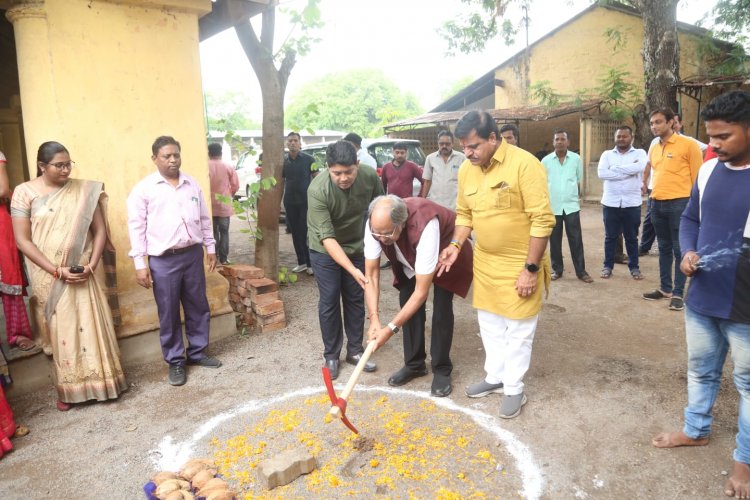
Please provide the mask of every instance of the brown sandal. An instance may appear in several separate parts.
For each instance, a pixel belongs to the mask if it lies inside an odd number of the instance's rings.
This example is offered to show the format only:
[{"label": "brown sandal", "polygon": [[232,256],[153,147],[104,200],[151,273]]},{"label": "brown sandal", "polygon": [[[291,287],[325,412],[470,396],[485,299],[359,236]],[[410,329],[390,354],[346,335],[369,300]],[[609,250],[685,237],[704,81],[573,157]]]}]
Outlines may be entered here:
[{"label": "brown sandal", "polygon": [[17,437],[21,437],[25,436],[29,434],[30,430],[27,426],[23,425],[18,425],[15,432],[14,436]]},{"label": "brown sandal", "polygon": [[37,347],[36,343],[32,340],[28,338],[24,337],[18,337],[15,344],[15,347],[22,351],[30,351]]}]

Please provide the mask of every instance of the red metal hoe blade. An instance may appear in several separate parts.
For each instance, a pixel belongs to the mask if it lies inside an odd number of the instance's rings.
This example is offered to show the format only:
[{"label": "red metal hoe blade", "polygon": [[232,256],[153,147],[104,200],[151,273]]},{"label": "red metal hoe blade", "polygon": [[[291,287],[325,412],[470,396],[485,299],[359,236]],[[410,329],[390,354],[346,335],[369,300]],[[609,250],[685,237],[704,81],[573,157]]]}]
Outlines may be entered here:
[{"label": "red metal hoe blade", "polygon": [[346,400],[338,397],[337,396],[333,387],[333,383],[331,378],[329,369],[325,365],[322,369],[324,381],[330,398],[333,405],[339,407],[341,411],[340,414],[342,422],[354,433],[358,435],[358,430],[350,423],[345,413],[347,404]]}]

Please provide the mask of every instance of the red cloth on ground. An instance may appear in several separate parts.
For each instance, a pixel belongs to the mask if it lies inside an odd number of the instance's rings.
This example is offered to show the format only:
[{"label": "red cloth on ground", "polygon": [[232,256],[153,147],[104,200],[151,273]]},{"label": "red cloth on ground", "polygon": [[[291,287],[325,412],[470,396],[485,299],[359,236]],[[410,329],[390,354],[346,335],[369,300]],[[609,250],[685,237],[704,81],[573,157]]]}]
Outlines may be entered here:
[{"label": "red cloth on ground", "polygon": [[4,453],[9,451],[13,448],[9,438],[15,434],[16,426],[12,412],[6,399],[1,385],[0,387],[0,457],[2,457]]}]

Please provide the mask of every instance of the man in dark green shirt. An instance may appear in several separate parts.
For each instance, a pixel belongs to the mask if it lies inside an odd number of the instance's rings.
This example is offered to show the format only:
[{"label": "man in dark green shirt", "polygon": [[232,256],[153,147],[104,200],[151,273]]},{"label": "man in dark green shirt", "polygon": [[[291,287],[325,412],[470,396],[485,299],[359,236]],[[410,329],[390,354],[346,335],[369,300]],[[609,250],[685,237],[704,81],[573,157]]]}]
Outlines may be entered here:
[{"label": "man in dark green shirt", "polygon": [[[326,153],[327,170],[322,171],[311,183],[307,193],[308,201],[307,226],[311,261],[319,291],[319,319],[324,346],[324,358],[332,379],[338,378],[340,353],[343,346],[343,332],[345,329],[347,340],[347,363],[357,365],[363,352],[364,306],[364,229],[366,213],[370,202],[376,197],[384,194],[383,187],[374,169],[359,169],[356,150],[352,144],[346,141],[338,141],[328,146]],[[368,362],[364,370],[372,373],[376,368],[374,363]],[[343,330],[342,325],[342,302],[343,306]]]}]

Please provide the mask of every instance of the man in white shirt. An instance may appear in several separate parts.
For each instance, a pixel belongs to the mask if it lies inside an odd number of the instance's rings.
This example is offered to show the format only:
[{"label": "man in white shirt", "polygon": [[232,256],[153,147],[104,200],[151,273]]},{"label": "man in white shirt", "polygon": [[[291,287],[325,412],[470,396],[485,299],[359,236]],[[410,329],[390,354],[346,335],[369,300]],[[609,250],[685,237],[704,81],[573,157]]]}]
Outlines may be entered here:
[{"label": "man in white shirt", "polygon": [[[402,386],[417,377],[427,375],[425,343],[426,301],[433,284],[433,304],[430,353],[433,376],[431,395],[443,398],[452,392],[451,376],[452,364],[449,356],[452,343],[454,325],[453,294],[466,297],[473,278],[473,251],[470,244],[463,245],[453,269],[436,277],[438,257],[441,250],[451,245],[461,247],[457,242],[451,241],[455,228],[455,212],[423,198],[413,197],[402,199],[394,195],[376,197],[370,204],[364,239],[365,269],[365,300],[369,313],[368,339],[380,347],[403,326],[404,366],[388,379],[390,386]],[[380,289],[380,254],[384,252],[392,263],[393,284],[399,291],[399,301],[401,308],[385,326],[381,325],[378,308]]]},{"label": "man in white shirt", "polygon": [[374,169],[377,169],[377,161],[365,149],[361,148],[362,137],[357,134],[352,132],[346,135],[343,139],[353,144],[357,151],[357,157],[360,166],[368,166]]},{"label": "man in white shirt", "polygon": [[630,126],[622,125],[615,131],[615,148],[604,152],[599,160],[598,175],[603,182],[603,194],[601,202],[603,206],[603,216],[605,228],[604,260],[601,278],[607,279],[611,277],[615,260],[615,245],[621,234],[624,236],[630,273],[633,279],[639,280],[643,279],[638,262],[638,233],[640,221],[642,199],[641,188],[643,172],[648,160],[645,150],[632,147],[633,134]]},{"label": "man in white shirt", "polygon": [[453,150],[454,135],[448,130],[441,130],[438,134],[438,144],[439,150],[428,155],[425,162],[423,174],[423,184],[420,197],[427,198],[445,207],[455,211],[457,192],[457,176],[459,168],[465,160],[464,154]]}]

